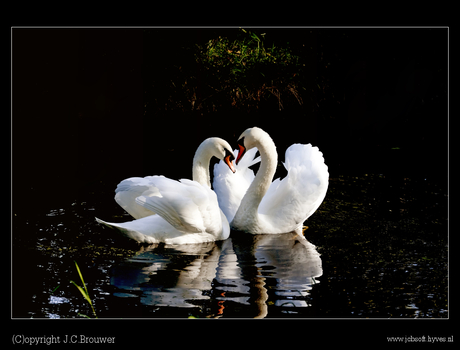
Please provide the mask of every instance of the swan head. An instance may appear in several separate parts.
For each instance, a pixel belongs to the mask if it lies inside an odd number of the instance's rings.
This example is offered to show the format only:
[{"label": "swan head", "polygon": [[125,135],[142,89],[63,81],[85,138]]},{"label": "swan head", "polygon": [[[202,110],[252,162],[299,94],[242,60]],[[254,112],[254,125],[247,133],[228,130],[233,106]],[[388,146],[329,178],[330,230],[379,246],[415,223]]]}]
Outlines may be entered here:
[{"label": "swan head", "polygon": [[213,156],[219,159],[224,161],[233,173],[237,172],[233,164],[233,160],[235,159],[234,154],[232,148],[228,142],[220,138],[212,137],[204,141],[203,144],[205,144],[209,151],[211,156]]},{"label": "swan head", "polygon": [[236,161],[237,166],[239,162],[242,157],[243,157],[247,150],[249,150],[257,146],[257,142],[258,142],[268,134],[261,129],[257,127],[252,127],[254,128],[249,128],[244,131],[240,136],[238,141],[239,152]]}]

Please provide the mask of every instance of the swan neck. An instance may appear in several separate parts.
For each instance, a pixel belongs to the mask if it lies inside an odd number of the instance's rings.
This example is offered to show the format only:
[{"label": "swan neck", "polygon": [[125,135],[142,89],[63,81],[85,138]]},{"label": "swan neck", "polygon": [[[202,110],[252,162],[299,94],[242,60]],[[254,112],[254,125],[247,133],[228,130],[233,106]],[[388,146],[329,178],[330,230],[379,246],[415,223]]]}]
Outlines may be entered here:
[{"label": "swan neck", "polygon": [[270,137],[269,139],[256,145],[260,153],[261,159],[261,163],[258,171],[250,187],[253,191],[254,195],[254,205],[257,200],[257,208],[272,183],[273,177],[276,171],[277,163],[277,155],[276,148]]},{"label": "swan neck", "polygon": [[254,179],[243,198],[233,221],[234,227],[243,226],[247,226],[248,222],[252,222],[251,225],[257,225],[258,219],[258,208],[264,196],[268,190],[272,182],[273,177],[276,171],[277,163],[277,156],[276,147],[271,138],[268,136],[255,144],[260,153],[261,161],[259,169]]},{"label": "swan neck", "polygon": [[198,148],[193,159],[192,172],[192,179],[197,182],[210,188],[211,188],[210,175],[209,169],[210,165],[210,160],[211,156],[206,152],[206,148],[202,143]]}]

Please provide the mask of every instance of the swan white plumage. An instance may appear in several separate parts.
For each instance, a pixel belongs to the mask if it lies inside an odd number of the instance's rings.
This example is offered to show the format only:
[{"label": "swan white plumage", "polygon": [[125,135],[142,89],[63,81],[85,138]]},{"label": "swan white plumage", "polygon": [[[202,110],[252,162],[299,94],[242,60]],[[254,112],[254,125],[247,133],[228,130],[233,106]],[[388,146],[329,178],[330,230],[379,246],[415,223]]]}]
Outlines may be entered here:
[{"label": "swan white plumage", "polygon": [[286,151],[284,166],[288,172],[287,176],[281,180],[279,178],[272,182],[277,167],[277,154],[275,144],[269,135],[260,128],[255,127],[248,129],[242,133],[238,141],[240,149],[236,161],[237,167],[246,151],[255,148],[259,149],[261,160],[260,168],[241,201],[235,214],[230,224],[232,228],[254,234],[261,234],[284,233],[294,231],[300,233],[303,222],[315,212],[325,197],[327,191],[329,175],[322,153],[310,144],[293,144]]},{"label": "swan white plumage", "polygon": [[[257,151],[255,147],[247,151],[245,157],[240,159],[238,165],[235,165],[236,172],[233,174],[223,160],[214,165],[214,169],[213,188],[217,195],[220,208],[226,216],[229,223],[231,222],[247,190],[255,177],[253,170],[248,167],[260,162],[261,158],[259,157],[255,158]],[[238,157],[239,151],[235,149],[234,152],[235,156]]]},{"label": "swan white plumage", "polygon": [[216,194],[210,189],[209,162],[213,156],[224,160],[225,164],[234,172],[233,160],[234,156],[228,143],[220,138],[209,138],[202,142],[196,151],[193,163],[193,181],[185,179],[177,181],[160,176],[150,176],[143,178],[131,178],[123,181],[117,186],[115,199],[121,206],[137,220],[121,223],[110,223],[96,218],[97,222],[118,230],[126,236],[140,243],[154,243],[181,244],[209,242],[228,238],[230,231],[228,220],[219,208]]},{"label": "swan white plumage", "polygon": [[[223,166],[222,171],[232,173],[236,172],[233,162],[234,156],[231,150],[231,146],[225,140],[218,138],[212,137],[203,141],[198,147],[194,156],[192,168],[192,180],[211,188],[209,169],[210,163],[210,159],[214,156],[220,159]],[[155,213],[143,206],[136,203],[136,198],[140,196],[145,192],[150,193],[155,190],[155,181],[164,176],[148,176],[143,178],[139,177],[132,177],[124,180],[119,183],[116,189],[115,201],[127,212],[136,219],[138,219],[155,214]]]}]

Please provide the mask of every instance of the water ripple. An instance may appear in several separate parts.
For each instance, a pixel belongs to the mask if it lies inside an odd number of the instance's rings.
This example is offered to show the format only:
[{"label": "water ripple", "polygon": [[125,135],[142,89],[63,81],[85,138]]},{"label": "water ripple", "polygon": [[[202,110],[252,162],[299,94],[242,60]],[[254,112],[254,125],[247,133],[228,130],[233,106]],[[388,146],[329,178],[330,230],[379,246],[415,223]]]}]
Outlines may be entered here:
[{"label": "water ripple", "polygon": [[110,282],[116,289],[113,296],[125,298],[135,291],[141,291],[140,302],[145,305],[171,307],[195,307],[206,302],[217,304],[216,312],[206,315],[217,317],[225,316],[225,306],[227,302],[236,303],[244,307],[252,304],[250,311],[252,317],[265,317],[269,311],[268,307],[287,308],[297,308],[308,307],[307,297],[314,284],[319,282],[314,279],[322,275],[321,258],[315,247],[304,238],[293,233],[278,235],[269,235],[245,236],[235,235],[223,242],[176,246],[158,245],[142,249],[134,256],[113,267]]}]

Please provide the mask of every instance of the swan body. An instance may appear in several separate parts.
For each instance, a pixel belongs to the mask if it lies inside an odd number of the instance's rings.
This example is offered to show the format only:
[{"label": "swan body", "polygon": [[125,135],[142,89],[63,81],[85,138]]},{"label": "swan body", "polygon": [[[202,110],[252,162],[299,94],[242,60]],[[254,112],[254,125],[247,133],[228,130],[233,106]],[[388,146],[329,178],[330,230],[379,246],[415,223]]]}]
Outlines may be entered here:
[{"label": "swan body", "polygon": [[322,202],[327,192],[329,174],[321,152],[310,144],[294,144],[287,149],[284,165],[289,174],[283,179],[277,179],[272,182],[277,167],[277,154],[275,144],[269,135],[260,128],[254,127],[243,132],[239,139],[239,146],[240,150],[236,162],[236,166],[247,151],[255,147],[260,151],[261,164],[256,176],[252,181],[237,210],[230,224],[232,228],[254,234],[273,233],[283,233],[295,231],[300,233],[304,221],[314,213]]},{"label": "swan body", "polygon": [[[239,164],[235,166],[236,172],[233,174],[226,165],[224,161],[221,161],[214,166],[213,188],[217,195],[220,208],[227,218],[228,222],[232,221],[244,195],[255,177],[253,170],[248,167],[260,162],[261,157],[254,158],[258,149],[255,147],[247,151],[245,157],[240,160]],[[234,150],[235,157],[239,155],[239,150]]]},{"label": "swan body", "polygon": [[162,176],[151,176],[143,178],[131,178],[123,181],[117,186],[115,199],[121,206],[137,220],[121,223],[110,223],[96,218],[97,222],[118,230],[126,236],[140,243],[154,243],[181,244],[209,242],[228,238],[230,231],[228,220],[219,208],[216,194],[210,189],[209,162],[212,156],[222,159],[232,171],[235,171],[232,162],[234,158],[230,145],[225,141],[219,138],[211,138],[204,141],[198,148],[193,161],[193,180],[182,179],[178,181],[172,180]]}]

